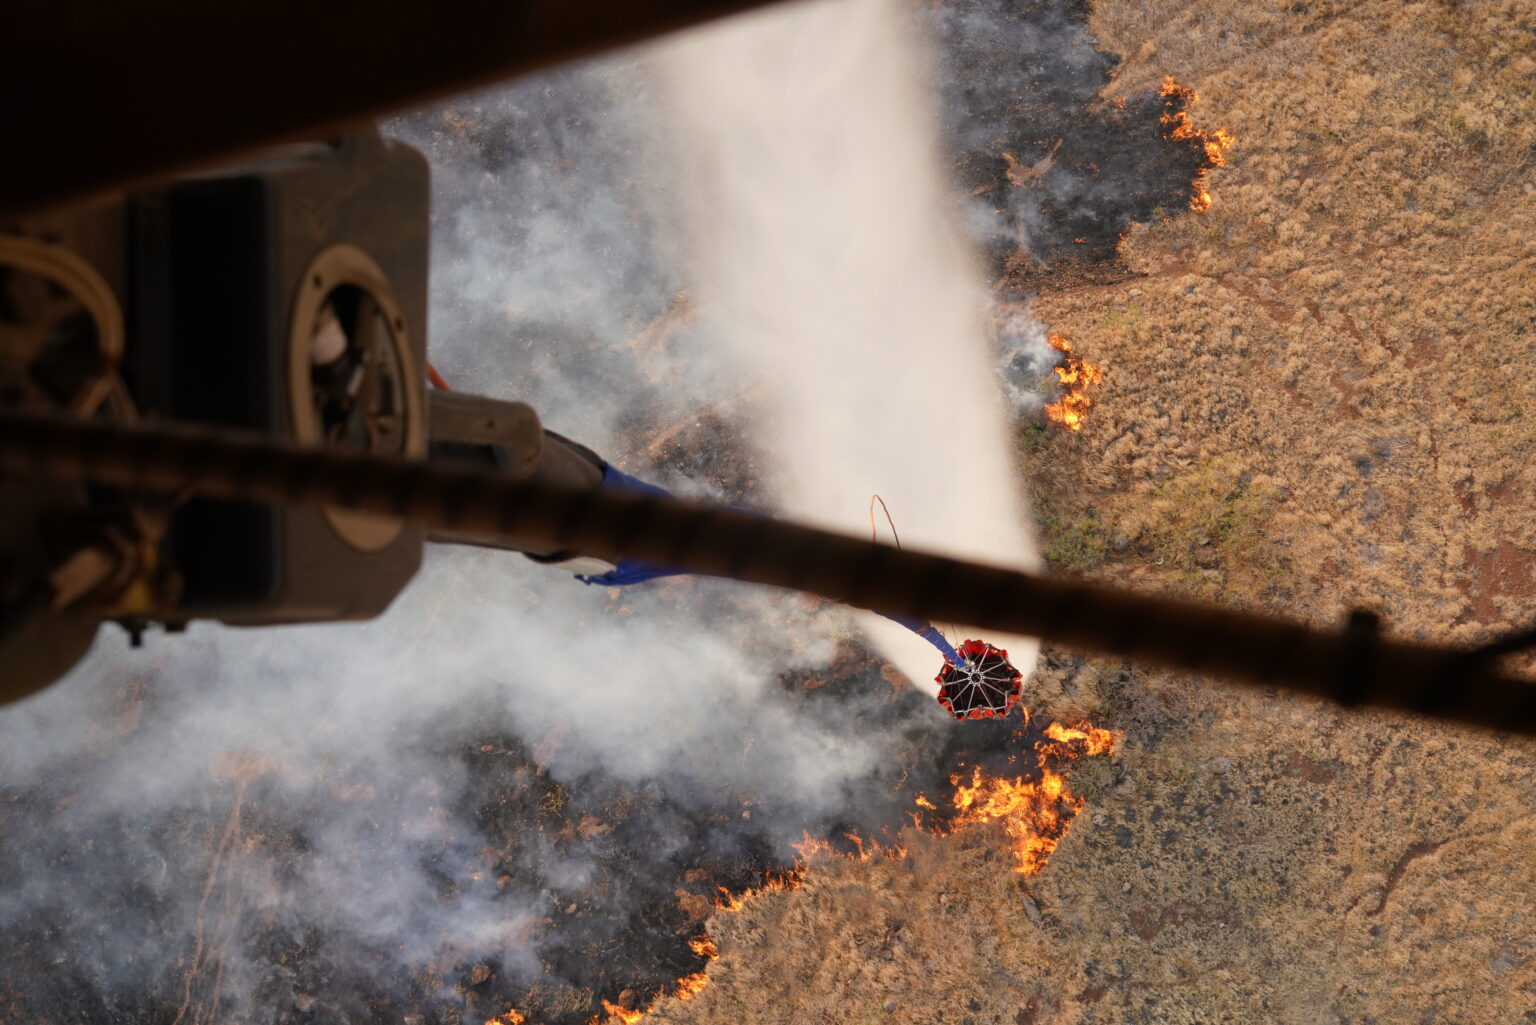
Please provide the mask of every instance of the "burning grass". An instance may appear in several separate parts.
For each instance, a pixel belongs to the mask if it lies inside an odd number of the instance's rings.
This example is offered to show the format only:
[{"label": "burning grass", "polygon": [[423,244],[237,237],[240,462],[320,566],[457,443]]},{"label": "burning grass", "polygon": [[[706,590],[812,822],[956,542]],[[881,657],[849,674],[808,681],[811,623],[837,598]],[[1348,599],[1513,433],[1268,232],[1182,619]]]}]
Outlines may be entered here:
[{"label": "burning grass", "polygon": [[[1092,30],[1126,58],[1119,71],[1123,91],[1156,90],[1166,71],[1200,90],[1194,125],[1227,125],[1241,149],[1215,136],[1214,200],[1203,214],[1155,219],[1120,247],[1132,280],[1039,294],[1038,315],[1114,367],[1114,392],[1091,411],[1092,427],[1065,445],[1054,431],[1030,454],[1040,500],[1062,524],[1091,523],[1088,573],[1128,586],[1215,598],[1322,623],[1359,604],[1380,609],[1400,636],[1468,643],[1497,626],[1476,623],[1476,602],[1505,587],[1491,614],[1510,626],[1531,618],[1531,595],[1514,593],[1517,575],[1480,579],[1463,553],[1509,546],[1534,553],[1531,348],[1532,60],[1520,5],[1288,4],[1273,8],[1108,0],[1094,5]],[[1010,1010],[1033,1022],[1114,1021],[1518,1020],[1529,1011],[1534,964],[1503,956],[1511,936],[1528,937],[1529,860],[1483,838],[1523,834],[1533,777],[1524,748],[1426,724],[1339,713],[1173,674],[1145,673],[1114,700],[1103,683],[1078,688],[1086,706],[1132,733],[1126,779],[1079,823],[1035,893],[1064,907],[1049,955],[1064,966],[1041,995],[1021,994]],[[1171,724],[1135,732],[1120,697],[1150,705]],[[949,999],[937,985],[923,994],[933,1006]],[[1009,951],[996,960],[1027,977]]]},{"label": "burning grass", "polygon": [[1232,139],[1228,132],[1196,129],[1186,109],[1198,100],[1194,91],[1169,80],[1161,92],[1150,82],[1105,101],[1118,60],[1097,47],[1092,35],[1080,30],[1088,15],[1088,4],[1057,2],[1000,5],[982,0],[953,0],[941,5],[938,19],[946,44],[940,68],[955,145],[951,146],[956,181],[972,198],[971,217],[1006,287],[1026,293],[1064,271],[1117,262],[1119,238],[1132,224],[1152,222],[1188,206],[1203,210],[1209,205],[1208,170],[1221,165]]},{"label": "burning grass", "polygon": [[1208,210],[1212,202],[1208,185],[1208,173],[1211,168],[1225,166],[1227,153],[1234,141],[1232,134],[1225,128],[1206,130],[1195,127],[1188,110],[1199,101],[1198,94],[1191,88],[1179,85],[1172,76],[1165,76],[1159,95],[1163,99],[1164,109],[1160,119],[1167,139],[1177,142],[1196,141],[1203,147],[1205,158],[1191,183],[1190,211],[1201,212]]},{"label": "burning grass", "polygon": [[[716,914],[735,915],[752,910],[760,900],[803,888],[821,863],[872,865],[905,860],[909,854],[908,837],[943,838],[995,829],[1005,838],[1014,873],[1023,878],[1041,873],[1085,801],[1073,792],[1062,769],[1073,761],[1114,754],[1118,738],[1114,732],[1084,722],[1068,726],[1053,721],[1032,741],[1008,758],[1013,768],[1006,772],[977,765],[950,777],[952,791],[941,805],[918,793],[914,798],[909,827],[881,840],[846,831],[834,840],[806,835],[794,847],[797,858],[790,868],[768,873],[760,885],[737,894],[721,887]],[[706,969],[681,977],[673,987],[642,1008],[636,1000],[600,1001],[604,1012],[591,1018],[589,1025],[636,1025],[669,996],[681,1001],[692,1000],[711,984],[707,966],[721,957],[717,943],[707,932],[688,942],[692,952],[706,961]],[[1031,733],[1026,715],[1013,737],[1022,744]],[[498,1018],[486,1025],[503,1025]]]},{"label": "burning grass", "polygon": [[1060,335],[1050,334],[1047,339],[1052,348],[1063,354],[1063,362],[1053,369],[1064,391],[1058,399],[1043,408],[1049,420],[1075,432],[1081,430],[1086,413],[1093,403],[1088,390],[1103,381],[1104,372],[1101,367],[1087,361],[1075,354],[1071,342]]},{"label": "burning grass", "polygon": [[[1165,67],[1200,85],[1206,103],[1245,143],[1205,217],[1177,216],[1201,197],[1186,187],[1126,243],[1135,281],[1041,294],[1040,313],[1115,366],[1115,394],[1073,444],[1042,443],[1035,477],[1050,508],[1081,537],[1082,561],[1135,586],[1192,591],[1329,621],[1351,603],[1385,601],[1395,624],[1430,637],[1475,629],[1451,625],[1467,601],[1460,539],[1482,552],[1506,543],[1536,553],[1528,496],[1532,492],[1530,322],[1531,60],[1514,3],[1428,6],[1406,17],[1400,5],[1212,5],[1195,18],[1183,3],[1110,0],[1094,5],[1099,36],[1124,55],[1125,88],[1156,91]],[[1517,1020],[1529,1011],[1535,965],[1512,945],[1528,935],[1530,765],[1525,747],[1419,724],[1348,716],[1151,673],[1121,688],[1078,678],[1069,695],[1133,734],[1129,779],[1077,821],[1045,874],[1014,874],[988,860],[997,821],[963,829],[941,843],[914,829],[906,856],[864,862],[823,852],[794,891],[745,896],[709,923],[727,957],[697,1001],[656,1015],[673,1021],[937,1021],[1103,1021]],[[1529,618],[1530,595],[1506,597],[1503,615]],[[1088,761],[1069,776],[1072,792],[1092,791]],[[952,810],[937,788],[925,816]],[[1044,158],[1010,146],[1025,167]]]},{"label": "burning grass", "polygon": [[[968,782],[958,775],[950,780],[955,788],[950,800],[953,817],[939,828],[941,835],[972,826],[996,823],[1009,840],[1017,874],[1034,875],[1043,869],[1084,802],[1069,789],[1066,777],[1053,768],[1053,764],[1085,757],[1113,753],[1116,743],[1114,733],[1085,723],[1069,728],[1053,722],[1045,728],[1046,739],[1034,743],[1036,777],[992,775],[978,766],[973,768]],[[939,810],[930,804],[926,806],[932,811]]]}]

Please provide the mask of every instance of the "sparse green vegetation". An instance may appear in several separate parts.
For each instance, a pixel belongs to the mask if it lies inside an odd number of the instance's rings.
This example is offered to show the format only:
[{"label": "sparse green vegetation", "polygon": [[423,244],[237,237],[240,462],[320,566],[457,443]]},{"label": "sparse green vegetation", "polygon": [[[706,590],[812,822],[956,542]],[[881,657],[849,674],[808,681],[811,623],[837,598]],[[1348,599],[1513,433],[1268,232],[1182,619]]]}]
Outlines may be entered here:
[{"label": "sparse green vegetation", "polygon": [[1072,762],[1069,770],[1068,785],[1072,792],[1089,804],[1096,804],[1124,777],[1123,769],[1113,755],[1096,755]]},{"label": "sparse green vegetation", "polygon": [[1231,457],[1213,457],[1160,483],[1152,496],[1133,505],[1120,525],[1148,559],[1196,593],[1213,593],[1224,589],[1227,577],[1238,576],[1245,584],[1262,583],[1282,568],[1282,559],[1269,528],[1277,497],[1273,488],[1259,484]]},{"label": "sparse green vegetation", "polygon": [[1134,304],[1124,308],[1107,310],[1098,320],[1099,327],[1111,330],[1123,327],[1132,328],[1139,326],[1142,321],[1142,311],[1140,306]]},{"label": "sparse green vegetation", "polygon": [[1044,450],[1049,441],[1049,426],[1046,422],[1039,420],[1029,420],[1019,429],[1018,436],[1019,450],[1025,458],[1039,453]]},{"label": "sparse green vegetation", "polygon": [[1091,513],[1073,517],[1062,517],[1045,512],[1040,518],[1042,554],[1047,564],[1052,570],[1079,574],[1101,564],[1108,554],[1114,531]]}]

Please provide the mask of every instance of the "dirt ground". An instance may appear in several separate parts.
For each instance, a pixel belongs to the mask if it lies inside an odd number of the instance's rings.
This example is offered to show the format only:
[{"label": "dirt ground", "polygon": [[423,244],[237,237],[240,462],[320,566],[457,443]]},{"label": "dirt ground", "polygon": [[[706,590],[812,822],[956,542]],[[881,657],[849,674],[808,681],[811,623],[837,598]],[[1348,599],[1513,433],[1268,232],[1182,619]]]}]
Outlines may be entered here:
[{"label": "dirt ground", "polygon": [[[1126,279],[1043,285],[1036,314],[1107,373],[1082,432],[1025,430],[1020,457],[1038,496],[1049,558],[1060,571],[1334,623],[1353,607],[1376,608],[1400,636],[1466,643],[1536,618],[1536,459],[1536,61],[1536,7],[1516,0],[1404,4],[1395,0],[1244,4],[1158,0],[1100,0],[1089,23],[1103,47],[1125,56],[1106,97],[1156,87],[1166,73],[1200,92],[1195,124],[1230,129],[1237,142],[1209,182],[1212,208],[1136,229],[1122,244]],[[902,861],[818,859],[800,889],[767,895],[708,921],[721,955],[693,1000],[666,1000],[648,1017],[667,1022],[1240,1023],[1536,1023],[1536,743],[1398,718],[1345,713],[1308,701],[1051,652],[1026,699],[1043,715],[1084,714],[1124,733],[1115,778],[1079,788],[1090,800],[1045,871],[1025,880],[1010,871],[1001,837],[980,828],[943,840],[917,836]]]}]

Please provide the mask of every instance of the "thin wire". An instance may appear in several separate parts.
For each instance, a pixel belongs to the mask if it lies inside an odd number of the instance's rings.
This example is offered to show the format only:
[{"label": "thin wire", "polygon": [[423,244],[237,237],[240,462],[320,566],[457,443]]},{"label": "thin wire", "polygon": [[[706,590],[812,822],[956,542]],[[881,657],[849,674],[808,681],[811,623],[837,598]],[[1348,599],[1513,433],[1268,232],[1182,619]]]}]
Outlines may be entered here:
[{"label": "thin wire", "polygon": [[[869,509],[872,541],[879,541],[874,510],[877,501],[884,513],[891,530],[896,548],[901,550],[901,542],[891,513],[882,496],[875,492],[871,498]],[[959,630],[951,623],[947,631],[943,625],[933,624],[947,643],[954,645],[951,634],[958,636]]]},{"label": "thin wire", "polygon": [[872,495],[869,510],[871,529],[871,540],[878,541],[878,537],[874,512],[875,503],[879,502],[892,532],[896,549],[901,549],[901,543],[890,512],[882,497],[877,493]]}]

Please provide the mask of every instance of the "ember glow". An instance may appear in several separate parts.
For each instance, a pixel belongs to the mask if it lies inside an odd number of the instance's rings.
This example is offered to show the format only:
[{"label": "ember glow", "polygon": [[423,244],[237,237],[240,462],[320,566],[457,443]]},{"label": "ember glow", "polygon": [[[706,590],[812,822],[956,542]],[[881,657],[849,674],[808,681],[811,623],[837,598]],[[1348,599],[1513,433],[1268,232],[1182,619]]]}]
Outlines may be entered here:
[{"label": "ember glow", "polygon": [[1043,407],[1048,419],[1072,431],[1080,431],[1086,411],[1093,404],[1087,390],[1102,381],[1104,374],[1102,368],[1075,355],[1070,341],[1060,335],[1048,335],[1049,346],[1065,355],[1062,364],[1053,369],[1064,390],[1060,399]]},{"label": "ember glow", "polygon": [[1164,98],[1164,112],[1160,118],[1167,138],[1174,141],[1197,140],[1204,144],[1206,163],[1198,172],[1191,185],[1192,191],[1190,209],[1198,213],[1209,209],[1211,202],[1207,180],[1209,167],[1226,166],[1226,153],[1235,140],[1224,127],[1208,131],[1195,128],[1187,110],[1198,101],[1198,95],[1193,89],[1179,85],[1171,76],[1166,76],[1159,94]]}]

